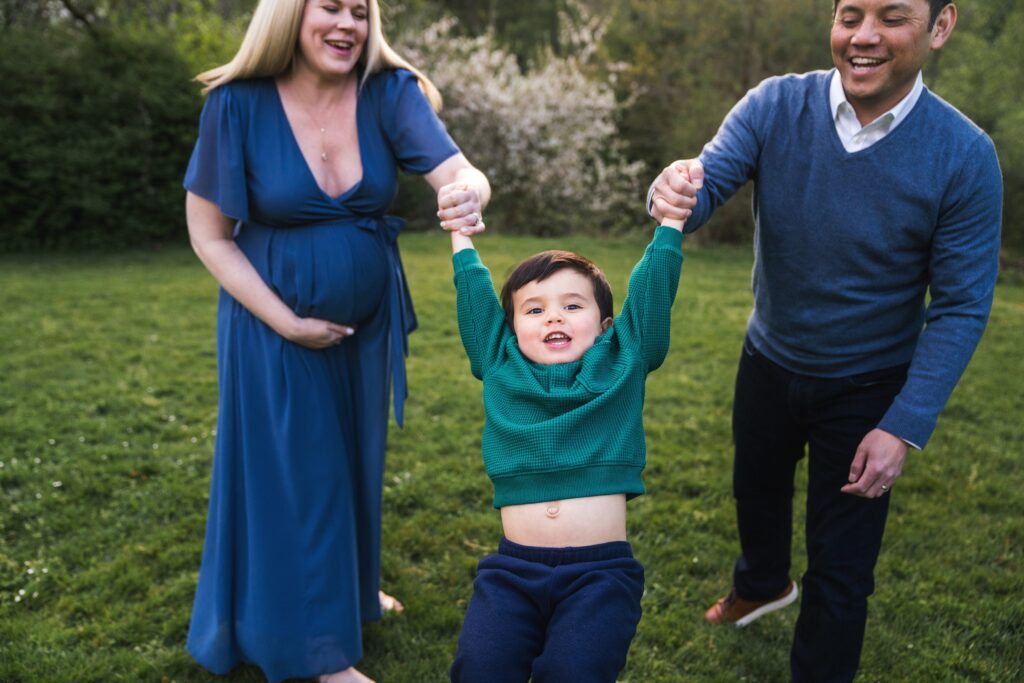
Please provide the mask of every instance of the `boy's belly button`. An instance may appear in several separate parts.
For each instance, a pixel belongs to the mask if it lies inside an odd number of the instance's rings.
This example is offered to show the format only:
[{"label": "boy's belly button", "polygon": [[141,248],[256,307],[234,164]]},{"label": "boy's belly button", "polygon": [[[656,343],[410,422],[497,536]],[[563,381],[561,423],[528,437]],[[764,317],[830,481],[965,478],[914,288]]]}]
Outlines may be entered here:
[{"label": "boy's belly button", "polygon": [[507,538],[522,545],[553,547],[582,546],[626,539],[626,505],[623,493],[604,496],[550,501],[503,507],[501,513],[503,530]]}]

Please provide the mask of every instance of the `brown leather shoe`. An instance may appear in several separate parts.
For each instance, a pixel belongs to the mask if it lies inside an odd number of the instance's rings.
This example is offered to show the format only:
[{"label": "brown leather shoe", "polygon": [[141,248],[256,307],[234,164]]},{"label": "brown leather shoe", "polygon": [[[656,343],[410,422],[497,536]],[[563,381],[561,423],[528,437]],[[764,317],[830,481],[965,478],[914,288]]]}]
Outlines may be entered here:
[{"label": "brown leather shoe", "polygon": [[786,589],[773,599],[765,601],[749,601],[738,596],[734,586],[726,597],[720,599],[705,613],[704,618],[708,623],[715,624],[733,623],[738,627],[745,626],[764,615],[792,604],[798,598],[798,590],[795,581],[791,581]]}]

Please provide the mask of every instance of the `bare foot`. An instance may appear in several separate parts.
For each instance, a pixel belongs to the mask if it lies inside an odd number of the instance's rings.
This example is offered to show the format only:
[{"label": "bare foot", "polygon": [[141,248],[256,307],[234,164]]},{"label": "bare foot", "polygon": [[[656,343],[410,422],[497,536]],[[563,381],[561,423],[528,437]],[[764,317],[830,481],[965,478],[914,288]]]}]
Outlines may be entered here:
[{"label": "bare foot", "polygon": [[394,597],[387,594],[382,591],[379,591],[379,599],[382,613],[386,613],[393,612],[397,614],[404,611],[404,605]]},{"label": "bare foot", "polygon": [[346,670],[319,676],[319,683],[375,683],[374,680],[366,676],[352,667]]}]

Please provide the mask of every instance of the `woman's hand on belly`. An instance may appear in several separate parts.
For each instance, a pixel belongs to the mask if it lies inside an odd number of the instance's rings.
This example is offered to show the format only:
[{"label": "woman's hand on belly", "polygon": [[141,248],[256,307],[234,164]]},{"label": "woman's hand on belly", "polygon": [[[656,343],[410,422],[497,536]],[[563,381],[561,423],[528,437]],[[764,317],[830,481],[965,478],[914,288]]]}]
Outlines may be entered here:
[{"label": "woman's hand on belly", "polygon": [[518,505],[512,505],[501,508],[504,535],[511,541],[524,545],[544,547],[578,547],[614,541],[626,541],[626,502],[624,493]]},{"label": "woman's hand on belly", "polygon": [[322,349],[339,344],[346,338],[355,333],[355,326],[345,325],[310,317],[305,318],[296,317],[286,332],[281,334],[288,340],[310,349]]}]

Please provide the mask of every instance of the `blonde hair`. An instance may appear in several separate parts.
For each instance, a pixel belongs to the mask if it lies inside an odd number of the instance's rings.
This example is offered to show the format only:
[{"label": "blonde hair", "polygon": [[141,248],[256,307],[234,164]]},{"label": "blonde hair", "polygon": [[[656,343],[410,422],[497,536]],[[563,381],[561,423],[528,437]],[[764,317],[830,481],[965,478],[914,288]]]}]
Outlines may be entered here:
[{"label": "blonde hair", "polygon": [[[203,94],[232,81],[247,78],[276,77],[292,68],[306,0],[260,0],[251,20],[241,45],[231,61],[197,75],[194,79],[204,84]],[[360,86],[374,73],[387,68],[405,68],[417,76],[419,86],[435,111],[441,111],[442,97],[432,82],[421,72],[397,54],[384,38],[378,0],[366,0],[369,11],[369,25],[368,36],[358,63],[365,67]]]}]

